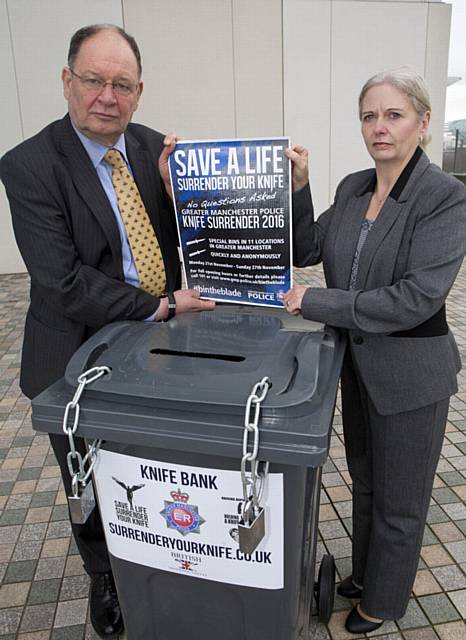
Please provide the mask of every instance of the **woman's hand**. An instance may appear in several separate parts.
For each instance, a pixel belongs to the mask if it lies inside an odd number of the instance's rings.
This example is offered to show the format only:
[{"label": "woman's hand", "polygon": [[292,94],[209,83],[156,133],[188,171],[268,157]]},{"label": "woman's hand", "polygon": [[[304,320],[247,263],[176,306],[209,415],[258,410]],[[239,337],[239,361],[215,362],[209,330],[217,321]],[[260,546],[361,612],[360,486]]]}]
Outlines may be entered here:
[{"label": "woman's hand", "polygon": [[282,295],[281,298],[285,308],[290,314],[294,315],[298,315],[301,311],[301,306],[303,297],[308,288],[303,285],[295,285],[295,286]]},{"label": "woman's hand", "polygon": [[307,185],[309,181],[308,158],[308,152],[306,148],[299,144],[294,144],[289,148],[285,149],[284,153],[292,161],[292,188],[293,192],[297,192]]},{"label": "woman's hand", "polygon": [[174,200],[170,181],[169,166],[169,157],[174,150],[177,142],[179,138],[176,133],[170,133],[165,136],[163,143],[164,147],[160,155],[158,163],[159,167],[159,171],[167,193],[173,201]]}]

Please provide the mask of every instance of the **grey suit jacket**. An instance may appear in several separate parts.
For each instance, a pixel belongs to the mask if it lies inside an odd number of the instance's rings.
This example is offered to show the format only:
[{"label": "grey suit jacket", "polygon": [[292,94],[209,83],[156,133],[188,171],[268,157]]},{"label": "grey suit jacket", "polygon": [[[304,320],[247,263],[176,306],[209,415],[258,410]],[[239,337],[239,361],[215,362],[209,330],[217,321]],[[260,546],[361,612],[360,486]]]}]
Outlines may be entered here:
[{"label": "grey suit jacket", "polygon": [[354,362],[378,412],[385,415],[416,409],[451,395],[457,391],[456,374],[461,365],[457,345],[447,327],[439,334],[429,335],[415,329],[440,312],[461,265],[466,249],[466,189],[458,180],[444,173],[422,153],[400,193],[387,199],[368,237],[360,258],[356,290],[348,290],[351,268],[361,226],[372,194],[371,184],[375,184],[375,170],[367,170],[347,176],[338,187],[333,205],[314,222],[312,201],[309,186],[293,195],[294,234],[294,258],[296,266],[305,266],[323,262],[327,288],[309,288],[302,299],[302,317],[347,329]]},{"label": "grey suit jacket", "polygon": [[[120,237],[114,213],[90,159],[66,116],[10,151],[0,161],[0,176],[4,183],[9,200],[16,239],[31,278],[31,299],[25,326],[20,385],[24,393],[31,398],[62,376],[72,354],[93,332],[110,322],[127,319],[142,320],[152,315],[160,303],[151,295],[124,282]],[[168,290],[174,290],[180,287],[180,267],[177,249],[177,234],[172,205],[168,201],[156,163],[163,147],[163,135],[142,125],[130,124],[125,132],[126,148],[136,182],[159,241],[165,264]]]}]

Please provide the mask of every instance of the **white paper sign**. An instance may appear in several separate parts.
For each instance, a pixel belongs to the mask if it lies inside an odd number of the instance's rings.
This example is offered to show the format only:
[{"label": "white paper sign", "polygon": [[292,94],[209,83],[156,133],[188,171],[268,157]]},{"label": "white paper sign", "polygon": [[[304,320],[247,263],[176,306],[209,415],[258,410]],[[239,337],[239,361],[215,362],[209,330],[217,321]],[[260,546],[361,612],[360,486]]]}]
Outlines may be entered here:
[{"label": "white paper sign", "polygon": [[265,537],[251,556],[243,554],[238,547],[238,504],[242,497],[241,472],[235,471],[187,466],[138,458],[100,449],[94,475],[102,518],[109,550],[112,555],[128,561],[180,574],[232,584],[268,589],[283,589],[283,473],[268,473],[261,504],[265,509]]}]

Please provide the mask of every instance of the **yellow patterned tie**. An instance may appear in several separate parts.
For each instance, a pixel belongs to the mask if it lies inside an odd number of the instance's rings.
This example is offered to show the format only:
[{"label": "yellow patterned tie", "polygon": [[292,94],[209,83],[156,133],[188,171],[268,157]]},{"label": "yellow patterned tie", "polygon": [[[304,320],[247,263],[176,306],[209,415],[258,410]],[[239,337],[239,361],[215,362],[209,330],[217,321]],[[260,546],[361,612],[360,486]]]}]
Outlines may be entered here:
[{"label": "yellow patterned tie", "polygon": [[154,296],[160,296],[165,292],[166,284],[166,277],[163,259],[158,241],[136,184],[128,169],[125,161],[119,151],[111,148],[104,156],[105,161],[112,166],[112,182],[117,196],[118,206],[126,231],[139,278],[140,287]]}]

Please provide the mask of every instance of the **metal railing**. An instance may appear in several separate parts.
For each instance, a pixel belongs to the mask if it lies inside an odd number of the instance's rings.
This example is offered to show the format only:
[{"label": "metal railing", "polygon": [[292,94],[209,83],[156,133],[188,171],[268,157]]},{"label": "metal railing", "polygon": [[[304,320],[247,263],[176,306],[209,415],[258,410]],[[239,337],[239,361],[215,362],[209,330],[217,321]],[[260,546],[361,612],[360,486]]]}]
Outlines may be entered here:
[{"label": "metal railing", "polygon": [[466,175],[466,135],[462,128],[455,126],[456,122],[450,125],[446,125],[444,133],[443,156],[443,170],[458,176]]}]

